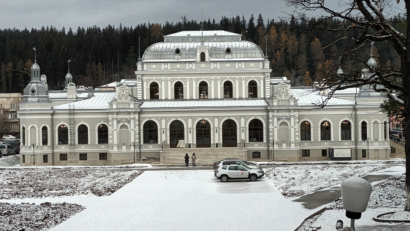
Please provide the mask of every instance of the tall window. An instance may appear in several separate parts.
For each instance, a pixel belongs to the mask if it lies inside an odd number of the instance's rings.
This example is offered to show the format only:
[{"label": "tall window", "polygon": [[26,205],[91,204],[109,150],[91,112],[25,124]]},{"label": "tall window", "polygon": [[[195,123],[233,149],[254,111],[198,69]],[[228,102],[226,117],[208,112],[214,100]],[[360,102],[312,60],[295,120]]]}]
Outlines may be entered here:
[{"label": "tall window", "polygon": [[158,131],[157,124],[153,121],[149,121],[145,123],[143,128],[144,134],[143,133],[144,139],[144,143],[158,143]]},{"label": "tall window", "polygon": [[150,99],[159,99],[159,88],[158,83],[154,82],[153,81],[150,85]]},{"label": "tall window", "polygon": [[24,142],[22,142],[24,146],[26,143],[26,130],[24,126],[22,129],[22,140]]},{"label": "tall window", "polygon": [[46,126],[43,126],[42,129],[42,145],[47,145],[48,143],[48,130]]},{"label": "tall window", "polygon": [[321,124],[320,128],[321,130],[321,140],[331,140],[331,124],[327,121],[323,121]]},{"label": "tall window", "polygon": [[203,52],[201,52],[200,57],[201,62],[205,62],[206,60],[205,53]]},{"label": "tall window", "polygon": [[101,144],[108,144],[108,127],[104,124],[102,124],[98,126],[98,143]]},{"label": "tall window", "polygon": [[181,82],[177,82],[176,84],[175,82],[174,89],[174,99],[183,99],[184,94],[183,89],[183,84]]},{"label": "tall window", "polygon": [[249,124],[249,142],[263,142],[263,126],[262,122],[258,119],[253,119]]},{"label": "tall window", "polygon": [[351,125],[349,121],[346,120],[342,122],[341,127],[341,139],[344,140],[351,140]]},{"label": "tall window", "polygon": [[60,125],[58,128],[58,143],[61,144],[68,144],[68,129],[66,125]]},{"label": "tall window", "polygon": [[207,99],[208,97],[208,86],[207,82],[203,81],[201,83],[200,81],[199,88],[199,99]]},{"label": "tall window", "polygon": [[227,80],[224,84],[224,98],[233,98],[232,86],[232,82],[228,81]]},{"label": "tall window", "polygon": [[361,124],[361,137],[363,141],[367,140],[368,136],[367,138],[367,122],[363,121]]},{"label": "tall window", "polygon": [[301,124],[301,140],[309,140],[310,142],[311,138],[311,126],[309,122],[307,121],[303,121]]},{"label": "tall window", "polygon": [[248,97],[251,98],[255,98],[259,97],[257,95],[257,83],[254,81],[250,81],[249,84],[249,90]]},{"label": "tall window", "polygon": [[88,129],[86,125],[83,124],[78,127],[78,144],[88,144]]}]

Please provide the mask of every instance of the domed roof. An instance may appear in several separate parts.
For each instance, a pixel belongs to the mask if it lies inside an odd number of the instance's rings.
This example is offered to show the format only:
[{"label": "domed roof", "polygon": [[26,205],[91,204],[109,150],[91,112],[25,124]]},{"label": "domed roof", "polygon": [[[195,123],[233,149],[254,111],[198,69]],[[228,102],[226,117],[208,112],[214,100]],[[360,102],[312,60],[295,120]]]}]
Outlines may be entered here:
[{"label": "domed roof", "polygon": [[263,59],[264,57],[263,51],[255,44],[251,42],[245,41],[238,41],[234,42],[204,42],[204,44],[197,42],[190,42],[172,43],[164,42],[156,43],[152,45],[144,52],[143,59],[144,61],[153,60],[176,60],[176,55],[180,58],[177,60],[195,60],[197,53],[197,48],[200,46],[207,46],[209,51],[209,59],[225,59],[227,54],[229,57],[229,59]]},{"label": "domed roof", "polygon": [[65,77],[66,79],[71,78],[72,80],[73,77],[71,73],[69,72],[68,72]]},{"label": "domed roof", "polygon": [[40,66],[35,62],[31,67],[31,70],[40,70]]},{"label": "domed roof", "polygon": [[367,63],[367,64],[371,69],[375,69],[377,65],[377,64],[376,60],[372,57],[370,57]]}]

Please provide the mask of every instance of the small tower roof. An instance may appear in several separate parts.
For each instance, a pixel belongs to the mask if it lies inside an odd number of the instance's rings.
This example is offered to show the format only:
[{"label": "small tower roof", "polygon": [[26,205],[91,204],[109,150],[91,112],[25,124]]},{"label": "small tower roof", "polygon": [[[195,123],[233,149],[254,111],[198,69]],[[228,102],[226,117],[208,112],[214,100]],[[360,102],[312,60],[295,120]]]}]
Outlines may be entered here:
[{"label": "small tower roof", "polygon": [[40,70],[40,66],[35,62],[31,67],[31,70]]}]

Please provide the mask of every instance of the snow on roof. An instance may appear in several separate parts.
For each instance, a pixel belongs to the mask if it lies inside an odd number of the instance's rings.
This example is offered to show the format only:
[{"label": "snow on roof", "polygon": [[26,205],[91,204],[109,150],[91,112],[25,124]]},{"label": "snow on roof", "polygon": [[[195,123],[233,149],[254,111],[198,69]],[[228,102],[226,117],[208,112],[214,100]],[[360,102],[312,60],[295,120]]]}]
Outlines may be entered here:
[{"label": "snow on roof", "polygon": [[[67,92],[59,92],[55,93],[49,93],[49,97],[50,99],[67,98]],[[77,93],[77,97],[80,98],[84,98],[88,97],[88,93]]]},{"label": "snow on roof", "polygon": [[193,108],[216,107],[214,108],[221,107],[225,108],[228,107],[266,107],[267,105],[264,100],[193,100],[191,101],[148,101],[144,103],[139,107],[143,109],[160,108]]},{"label": "snow on roof", "polygon": [[[316,104],[322,104],[326,98],[325,96],[319,95],[319,92],[315,91],[312,89],[291,89],[291,92],[293,96],[297,99],[298,99],[298,105],[301,106],[312,106]],[[355,101],[353,101],[332,97],[327,103],[326,105],[331,106],[353,105]]]},{"label": "snow on roof", "polygon": [[336,92],[333,94],[356,94],[357,92],[357,95],[360,91],[360,88],[349,88],[347,89],[334,91]]},{"label": "snow on roof", "polygon": [[57,106],[53,107],[56,109],[69,109],[69,105],[73,105],[75,110],[76,109],[106,109],[110,108],[108,103],[112,101],[116,94],[115,92],[107,92],[103,93],[94,93],[94,97],[84,100],[71,103],[64,104]]},{"label": "snow on roof", "polygon": [[208,31],[204,30],[205,31],[183,31],[171,34],[164,36],[165,38],[170,37],[177,37],[194,36],[238,36],[240,37],[241,35],[234,33],[226,31],[220,30],[212,30]]}]

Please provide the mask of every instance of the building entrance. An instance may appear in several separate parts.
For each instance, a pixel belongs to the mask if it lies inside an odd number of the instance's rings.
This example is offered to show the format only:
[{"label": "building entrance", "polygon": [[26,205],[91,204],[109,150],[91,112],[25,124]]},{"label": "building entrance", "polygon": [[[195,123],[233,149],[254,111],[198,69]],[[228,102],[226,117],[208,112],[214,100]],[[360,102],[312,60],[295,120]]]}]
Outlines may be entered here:
[{"label": "building entrance", "polygon": [[223,147],[237,147],[237,132],[236,123],[232,120],[226,120],[223,124]]},{"label": "building entrance", "polygon": [[176,148],[178,144],[179,140],[184,140],[184,126],[182,122],[177,120],[175,121],[173,121],[170,126],[170,148]]},{"label": "building entrance", "polygon": [[196,145],[198,148],[201,147],[211,147],[211,139],[210,124],[209,122],[205,120],[202,120],[198,122],[196,128]]}]

